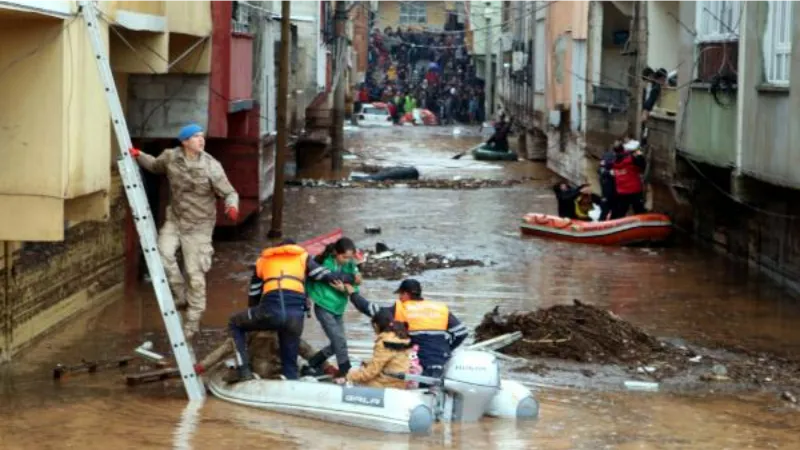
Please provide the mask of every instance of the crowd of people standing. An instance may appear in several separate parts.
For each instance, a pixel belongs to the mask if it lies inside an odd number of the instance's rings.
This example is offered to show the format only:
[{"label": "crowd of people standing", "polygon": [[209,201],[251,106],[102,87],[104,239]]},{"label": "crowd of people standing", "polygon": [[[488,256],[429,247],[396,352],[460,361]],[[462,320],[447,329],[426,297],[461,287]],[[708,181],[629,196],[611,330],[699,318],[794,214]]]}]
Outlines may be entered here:
[{"label": "crowd of people standing", "polygon": [[463,32],[441,32],[387,27],[382,31],[376,27],[370,35],[369,46],[368,69],[365,82],[359,87],[356,99],[359,104],[378,102],[386,103],[395,122],[399,122],[404,114],[418,108],[428,109],[437,116],[440,124],[465,123],[481,123],[485,120],[484,103],[484,81],[477,78],[474,62],[467,50]]}]

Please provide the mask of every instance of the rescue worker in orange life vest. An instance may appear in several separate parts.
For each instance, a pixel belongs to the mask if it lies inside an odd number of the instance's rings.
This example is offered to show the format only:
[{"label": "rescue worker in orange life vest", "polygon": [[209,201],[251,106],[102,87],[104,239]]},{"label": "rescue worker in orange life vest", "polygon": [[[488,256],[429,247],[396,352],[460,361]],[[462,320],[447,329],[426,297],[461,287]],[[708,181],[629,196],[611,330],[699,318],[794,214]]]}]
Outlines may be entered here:
[{"label": "rescue worker in orange life vest", "polygon": [[245,381],[254,378],[246,345],[246,332],[276,329],[278,335],[282,374],[287,379],[298,379],[297,361],[307,303],[305,288],[305,280],[307,276],[315,280],[331,283],[338,281],[337,286],[341,286],[342,279],[314,261],[302,247],[287,239],[277,246],[264,249],[256,263],[249,290],[249,309],[232,315],[229,322],[230,331],[235,344],[237,373],[229,382]]},{"label": "rescue worker in orange life vest", "polygon": [[422,289],[420,283],[412,278],[401,281],[400,287],[394,292],[400,296],[393,306],[383,307],[367,300],[359,294],[354,292],[352,286],[345,285],[351,301],[360,312],[370,317],[374,316],[382,308],[386,308],[393,314],[395,321],[407,323],[412,344],[417,345],[419,349],[418,354],[419,361],[423,368],[422,375],[437,378],[442,376],[444,366],[449,359],[453,350],[463,342],[468,334],[468,330],[449,310],[448,306],[444,303],[425,300],[422,296]]}]

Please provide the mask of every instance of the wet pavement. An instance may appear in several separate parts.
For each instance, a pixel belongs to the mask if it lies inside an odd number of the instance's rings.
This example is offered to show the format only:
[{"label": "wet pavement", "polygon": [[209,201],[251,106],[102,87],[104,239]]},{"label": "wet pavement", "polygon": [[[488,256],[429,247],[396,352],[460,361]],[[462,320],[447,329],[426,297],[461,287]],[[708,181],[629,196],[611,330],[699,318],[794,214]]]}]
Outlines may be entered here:
[{"label": "wet pavement", "polygon": [[[506,311],[572,303],[575,298],[610,310],[655,336],[683,340],[694,345],[741,347],[795,358],[800,348],[800,307],[767,280],[747,275],[742,268],[713,253],[690,246],[655,249],[599,248],[520,237],[517,226],[523,212],[555,212],[550,186],[552,175],[542,165],[530,162],[486,163],[451,157],[481,141],[477,130],[464,129],[455,137],[451,127],[399,128],[347,131],[351,151],[372,163],[417,165],[425,178],[472,176],[497,178],[530,176],[539,180],[511,187],[473,190],[410,189],[326,189],[291,187],[286,192],[285,235],[302,240],[340,227],[362,247],[370,248],[380,241],[400,251],[451,254],[483,261],[485,266],[439,270],[420,273],[426,298],[448,301],[453,312],[472,329],[496,304]],[[541,419],[530,424],[488,419],[464,426],[437,426],[428,437],[391,436],[241,407],[210,398],[199,410],[186,409],[181,388],[172,381],[127,389],[119,370],[69,377],[57,384],[50,379],[54,364],[115,357],[129,352],[144,340],[164,335],[158,309],[147,284],[107,306],[79,316],[29,349],[12,364],[0,367],[0,449],[92,448],[259,448],[277,445],[281,448],[458,448],[466,446],[477,449],[800,448],[800,417],[793,404],[783,401],[768,384],[759,390],[728,392],[624,392],[621,377],[610,369],[603,381],[556,370],[544,378],[507,370],[506,375],[532,386],[541,403]],[[209,305],[203,324],[207,337],[217,336],[232,312],[245,308],[248,267],[261,249],[270,223],[266,213],[216,244],[215,262],[209,277]],[[368,357],[371,347],[371,333],[367,320],[351,309],[345,315],[353,359]],[[390,301],[397,281],[367,280],[363,293],[368,299]],[[317,346],[325,340],[315,319],[306,322],[305,337]],[[381,235],[365,235],[364,226],[381,226]]]}]

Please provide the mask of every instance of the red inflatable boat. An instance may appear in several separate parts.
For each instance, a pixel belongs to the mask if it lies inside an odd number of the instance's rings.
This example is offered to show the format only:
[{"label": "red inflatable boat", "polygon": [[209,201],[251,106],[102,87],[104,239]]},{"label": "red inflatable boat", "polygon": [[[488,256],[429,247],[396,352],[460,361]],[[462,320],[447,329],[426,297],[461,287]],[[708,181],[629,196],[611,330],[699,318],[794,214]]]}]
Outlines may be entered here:
[{"label": "red inflatable boat", "polygon": [[661,242],[667,239],[672,232],[672,223],[668,216],[656,213],[650,213],[630,216],[615,220],[598,222],[586,222],[573,220],[545,214],[529,213],[524,216],[520,227],[522,234],[571,242],[613,246],[620,246],[646,242]]},{"label": "red inflatable boat", "polygon": [[[299,245],[305,249],[311,256],[315,256],[323,252],[327,245],[335,242],[343,236],[343,232],[341,228],[338,228],[330,232],[313,238],[302,242]],[[362,251],[358,250],[355,256],[357,263],[363,263],[364,259],[364,255]]]}]

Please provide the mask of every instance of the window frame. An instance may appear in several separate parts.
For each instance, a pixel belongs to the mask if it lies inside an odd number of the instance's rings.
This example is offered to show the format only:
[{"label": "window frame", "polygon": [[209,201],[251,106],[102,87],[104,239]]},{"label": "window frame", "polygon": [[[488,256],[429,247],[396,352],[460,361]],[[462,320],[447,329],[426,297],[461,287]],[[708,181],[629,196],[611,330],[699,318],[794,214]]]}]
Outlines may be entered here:
[{"label": "window frame", "polygon": [[428,23],[426,2],[422,1],[405,1],[400,2],[399,19],[399,24],[404,25],[424,25]]},{"label": "window frame", "polygon": [[[771,0],[767,2],[767,22],[763,31],[763,62],[765,82],[771,85],[788,87],[791,80],[791,60],[793,25],[793,2],[782,0]],[[778,58],[783,58],[783,64],[784,73],[778,74]],[[781,33],[785,40],[780,43]],[[778,78],[784,74],[786,78]],[[785,8],[778,8],[782,4]],[[784,19],[782,25],[780,19]]]},{"label": "window frame", "polygon": [[[696,28],[697,32],[695,43],[724,42],[738,41],[739,37],[736,31],[740,23],[744,5],[742,1],[733,0],[715,1],[702,0],[696,2]],[[727,15],[725,7],[737,5],[736,9],[731,9],[730,23],[725,22],[725,15]]]}]

